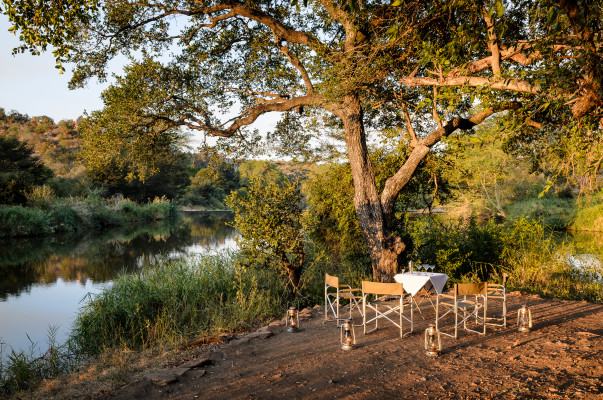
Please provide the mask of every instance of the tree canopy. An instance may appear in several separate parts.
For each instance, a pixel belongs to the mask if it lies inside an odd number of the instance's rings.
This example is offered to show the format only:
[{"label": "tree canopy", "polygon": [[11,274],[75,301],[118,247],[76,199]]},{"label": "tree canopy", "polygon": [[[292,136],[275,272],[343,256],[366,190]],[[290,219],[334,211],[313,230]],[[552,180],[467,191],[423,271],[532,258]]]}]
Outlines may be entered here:
[{"label": "tree canopy", "polygon": [[[354,183],[354,205],[370,254],[375,279],[388,280],[398,268],[398,259],[406,247],[392,223],[398,198],[427,156],[452,132],[471,129],[496,113],[507,112],[505,138],[508,148],[519,154],[551,157],[543,166],[562,173],[578,162],[596,183],[601,157],[603,104],[601,35],[603,30],[603,1],[540,0],[428,1],[407,0],[350,2],[318,0],[302,5],[298,1],[250,0],[173,0],[133,2],[122,0],[98,3],[98,8],[75,20],[79,34],[70,36],[67,60],[75,65],[71,87],[82,86],[91,77],[106,79],[108,63],[119,54],[131,57],[132,64],[113,88],[132,112],[122,115],[144,130],[134,130],[143,141],[169,129],[184,127],[237,141],[235,145],[255,144],[255,135],[247,127],[265,113],[280,112],[284,118],[270,139],[285,144],[291,155],[294,150],[306,151],[318,138],[331,133],[344,141]],[[366,138],[385,128],[397,127],[405,153],[381,188],[377,185]]]},{"label": "tree canopy", "polygon": [[16,138],[11,136],[1,135],[0,138],[0,204],[24,204],[27,200],[27,193],[33,189],[35,185],[40,185],[53,176],[53,172],[42,163],[38,158],[34,156],[33,151],[26,143],[20,141]]}]

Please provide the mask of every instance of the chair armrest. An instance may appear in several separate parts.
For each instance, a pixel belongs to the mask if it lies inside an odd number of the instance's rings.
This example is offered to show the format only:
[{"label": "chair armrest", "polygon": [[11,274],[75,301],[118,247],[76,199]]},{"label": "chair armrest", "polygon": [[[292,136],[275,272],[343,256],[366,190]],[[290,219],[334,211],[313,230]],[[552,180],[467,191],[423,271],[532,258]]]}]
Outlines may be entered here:
[{"label": "chair armrest", "polygon": [[341,289],[338,291],[343,292],[359,292],[362,290],[358,288],[353,288],[349,287],[351,288]]}]

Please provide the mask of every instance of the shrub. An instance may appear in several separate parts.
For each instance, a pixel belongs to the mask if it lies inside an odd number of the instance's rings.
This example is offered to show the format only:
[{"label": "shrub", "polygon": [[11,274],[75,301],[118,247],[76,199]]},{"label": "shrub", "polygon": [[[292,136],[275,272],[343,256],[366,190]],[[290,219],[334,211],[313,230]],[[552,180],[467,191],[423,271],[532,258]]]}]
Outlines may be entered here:
[{"label": "shrub", "polygon": [[19,206],[0,206],[0,237],[32,236],[49,234],[53,232],[48,216],[42,210],[26,208]]},{"label": "shrub", "polygon": [[504,245],[501,235],[501,227],[492,221],[479,225],[476,217],[472,216],[468,220],[458,219],[459,220],[424,218],[408,223],[408,229],[412,239],[413,261],[423,263],[434,264],[441,271],[447,274],[453,281],[457,281],[468,275],[473,275],[479,279],[486,280],[491,273],[495,272],[495,266],[499,264]]},{"label": "shrub", "polygon": [[26,193],[27,203],[32,207],[44,209],[48,209],[52,203],[56,200],[56,197],[53,189],[50,186],[44,185],[33,187],[30,192]]},{"label": "shrub", "polygon": [[572,225],[572,229],[590,231],[603,232],[603,203],[594,205],[582,208],[579,208],[576,214],[576,217]]},{"label": "shrub", "polygon": [[51,223],[53,226],[55,231],[64,232],[72,232],[76,231],[80,229],[82,225],[82,219],[78,213],[73,209],[65,205],[58,205],[53,207],[49,215]]},{"label": "shrub", "polygon": [[509,219],[516,220],[523,218],[523,217],[537,221],[546,226],[555,229],[561,229],[566,228],[572,224],[576,212],[574,199],[546,198],[540,199],[533,199],[515,203],[508,208],[508,215]]},{"label": "shrub", "polygon": [[111,211],[104,207],[95,207],[90,214],[90,221],[93,227],[98,228],[106,228],[111,227],[122,226],[126,223],[123,217]]},{"label": "shrub", "polygon": [[141,217],[149,221],[158,220],[172,218],[176,216],[177,210],[176,205],[169,200],[164,197],[160,198],[155,198],[152,202],[140,207],[140,213]]}]

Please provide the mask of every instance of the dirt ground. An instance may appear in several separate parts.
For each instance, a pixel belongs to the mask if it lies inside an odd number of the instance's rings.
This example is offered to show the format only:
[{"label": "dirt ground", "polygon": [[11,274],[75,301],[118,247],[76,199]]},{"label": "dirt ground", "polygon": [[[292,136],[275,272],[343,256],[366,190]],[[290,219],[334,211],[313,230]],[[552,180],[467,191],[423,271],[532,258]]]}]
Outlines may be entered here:
[{"label": "dirt ground", "polygon": [[[556,399],[566,398],[603,399],[603,306],[581,302],[550,300],[515,293],[508,297],[509,319],[507,327],[489,327],[486,337],[461,330],[458,339],[442,337],[443,352],[436,358],[426,355],[424,348],[424,331],[434,318],[434,313],[428,302],[422,303],[423,318],[415,312],[414,334],[401,339],[398,330],[389,323],[382,323],[376,332],[363,336],[362,327],[356,327],[357,348],[347,351],[340,350],[339,332],[333,321],[324,323],[324,310],[318,306],[305,312],[299,333],[288,333],[284,326],[269,326],[252,333],[234,338],[226,343],[194,347],[189,358],[148,372],[145,377],[126,386],[97,395],[98,400],[131,399],[331,399],[453,398],[458,399]],[[534,322],[533,331],[521,333],[515,328],[517,310],[526,303],[533,312]]]}]

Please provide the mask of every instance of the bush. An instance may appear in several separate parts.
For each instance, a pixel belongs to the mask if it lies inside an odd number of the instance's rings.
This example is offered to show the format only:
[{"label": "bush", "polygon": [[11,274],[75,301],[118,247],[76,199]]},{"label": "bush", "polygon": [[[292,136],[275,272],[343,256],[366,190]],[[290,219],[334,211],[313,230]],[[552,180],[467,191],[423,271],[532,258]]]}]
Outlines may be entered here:
[{"label": "bush", "polygon": [[572,229],[577,230],[603,232],[603,203],[578,209],[575,220],[571,227]]},{"label": "bush", "polygon": [[49,217],[43,211],[36,209],[26,208],[19,206],[0,206],[0,237],[32,236],[45,235],[53,232]]},{"label": "bush", "polygon": [[94,228],[104,228],[122,226],[124,225],[126,221],[122,216],[111,211],[104,207],[96,207],[91,211],[90,216],[90,222]]},{"label": "bush", "polygon": [[177,209],[176,205],[164,197],[160,198],[155,198],[152,202],[140,207],[140,217],[150,221],[172,218],[175,217],[177,213]]},{"label": "bush", "polygon": [[436,265],[437,269],[447,274],[453,282],[458,281],[468,276],[473,276],[478,279],[487,280],[490,274],[496,272],[496,267],[500,262],[505,243],[501,237],[502,227],[491,221],[479,226],[476,216],[472,216],[467,220],[438,219],[424,218],[407,223],[408,229],[411,236],[413,253],[411,257],[415,263],[426,263]]},{"label": "bush", "polygon": [[31,206],[35,208],[48,209],[52,203],[56,200],[56,197],[54,191],[51,187],[46,185],[32,187],[31,192],[26,193],[27,203]]},{"label": "bush", "polygon": [[77,231],[81,228],[82,224],[82,219],[78,213],[73,209],[65,205],[58,205],[53,207],[49,215],[51,223],[53,226],[55,231],[60,232],[73,232]]},{"label": "bush", "polygon": [[[572,244],[560,242],[538,222],[525,219],[520,219],[507,228],[504,234],[505,248],[501,258],[504,262],[504,268],[511,276],[510,285],[513,289],[527,291],[545,296],[597,302],[603,301],[603,283],[599,280],[594,280],[594,271],[576,268],[568,261],[575,258],[576,250]],[[599,260],[603,260],[602,255],[598,254]]]},{"label": "bush", "polygon": [[508,208],[508,215],[509,219],[516,220],[523,218],[523,217],[537,221],[546,226],[555,229],[564,229],[571,225],[576,213],[575,202],[573,199],[547,198],[533,199],[515,203]]}]

